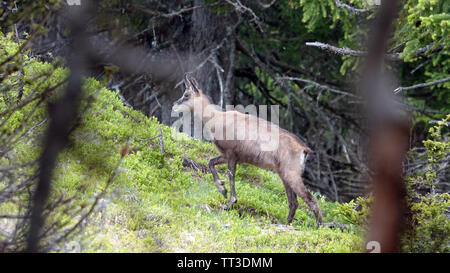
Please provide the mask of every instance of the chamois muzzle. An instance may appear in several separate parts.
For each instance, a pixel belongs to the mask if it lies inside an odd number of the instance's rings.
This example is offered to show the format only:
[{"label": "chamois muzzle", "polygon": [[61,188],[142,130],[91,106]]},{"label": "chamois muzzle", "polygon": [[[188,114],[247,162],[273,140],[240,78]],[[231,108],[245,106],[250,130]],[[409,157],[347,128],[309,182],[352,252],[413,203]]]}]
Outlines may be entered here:
[{"label": "chamois muzzle", "polygon": [[184,101],[185,103],[186,97],[182,96],[184,97],[182,97],[176,101],[174,103],[172,107],[172,111],[177,112],[178,112],[182,111],[182,107]]}]

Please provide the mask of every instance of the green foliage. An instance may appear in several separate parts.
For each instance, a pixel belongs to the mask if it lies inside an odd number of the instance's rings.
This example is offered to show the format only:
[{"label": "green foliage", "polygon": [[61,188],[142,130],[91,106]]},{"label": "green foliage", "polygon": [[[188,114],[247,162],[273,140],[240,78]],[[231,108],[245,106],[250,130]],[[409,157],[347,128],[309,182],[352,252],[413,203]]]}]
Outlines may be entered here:
[{"label": "green foliage", "polygon": [[[148,118],[141,113],[123,105],[116,92],[109,91],[98,81],[88,77],[83,84],[83,100],[80,110],[90,106],[70,138],[70,146],[60,154],[53,178],[51,200],[55,200],[60,196],[73,197],[71,202],[75,208],[88,208],[94,198],[105,186],[125,147],[130,152],[125,155],[107,196],[101,199],[98,207],[84,226],[84,237],[75,238],[84,252],[175,252],[179,251],[198,252],[355,252],[361,250],[362,238],[353,231],[343,231],[326,228],[315,229],[314,217],[301,200],[294,225],[282,226],[288,214],[288,206],[282,182],[276,174],[250,166],[239,166],[236,175],[236,186],[239,200],[234,209],[225,212],[221,207],[225,201],[214,185],[211,175],[199,173],[182,166],[184,156],[192,158],[201,164],[206,164],[209,158],[217,155],[211,143],[202,143],[159,123],[155,118]],[[13,79],[19,78],[25,82],[24,89],[34,95],[65,79],[68,70],[30,58],[26,63],[21,75],[10,75]],[[15,142],[11,153],[0,161],[0,167],[25,163],[39,157],[42,135],[48,123],[44,123]],[[3,133],[15,131],[24,117],[30,117],[19,130],[26,130],[46,119],[45,103],[40,102],[30,109],[26,107],[14,112],[18,117],[12,118],[2,126]],[[47,221],[56,220],[60,229],[66,227],[75,221],[66,211],[57,208],[47,216]],[[342,221],[334,211],[337,205],[315,194],[323,211],[325,221]],[[0,214],[10,214],[19,208],[19,201],[0,204]],[[163,135],[165,154],[160,154],[159,139],[148,139],[158,134],[160,129]],[[5,89],[1,95],[16,99],[18,88]],[[18,101],[2,100],[0,106],[4,110]],[[37,170],[33,169],[18,169],[17,175],[32,174]],[[24,81],[43,74],[48,81]],[[59,97],[59,89],[43,102]],[[8,226],[14,223],[7,219],[2,219],[2,225]],[[226,167],[219,170],[221,176],[226,176]],[[0,190],[5,186],[2,180]]]},{"label": "green foliage", "polygon": [[[448,252],[450,249],[450,221],[447,212],[450,206],[450,195],[447,193],[435,193],[436,184],[438,183],[437,176],[441,164],[450,152],[450,145],[448,141],[449,134],[442,135],[443,128],[448,126],[447,122],[450,118],[450,114],[444,119],[429,129],[431,138],[423,141],[426,149],[426,156],[428,163],[425,168],[425,174],[419,173],[408,178],[408,202],[411,213],[404,239],[404,250],[411,252]],[[416,189],[421,185],[427,185],[430,189],[430,193],[426,194],[419,194]]]},{"label": "green foliage", "polygon": [[[422,47],[431,43],[435,43],[436,46],[442,43],[447,50],[450,40],[448,26],[450,23],[449,5],[447,1],[435,0],[428,1],[420,0],[409,0],[404,6],[403,13],[406,13],[399,22],[399,39],[408,40],[403,51],[402,55],[406,61],[411,61],[415,59],[415,54],[419,47]],[[443,60],[441,53],[433,56],[433,62],[435,66],[439,59]],[[444,51],[444,55],[448,55],[448,51]],[[433,46],[430,50],[433,50]]]},{"label": "green foliage", "polygon": [[[448,27],[450,23],[450,11],[448,1],[440,0],[425,1],[421,0],[408,0],[405,4],[400,14],[397,24],[394,42],[396,44],[404,43],[404,47],[401,52],[401,56],[405,62],[411,64],[411,69],[420,68],[409,85],[424,82],[432,81],[448,77],[450,70],[450,52],[449,50],[450,38]],[[436,91],[425,97],[421,97],[411,101],[417,105],[424,105],[435,108],[438,110],[448,112],[449,108],[448,104],[449,98],[448,91],[450,87],[450,82],[443,83],[431,86],[427,89]],[[410,78],[407,73],[402,81],[405,82]],[[416,53],[425,48],[429,48],[421,54]]]},{"label": "green foliage", "polygon": [[[407,204],[409,211],[407,224],[404,235],[402,239],[404,252],[446,252],[450,251],[450,221],[447,212],[450,207],[450,195],[447,193],[435,193],[437,172],[441,163],[450,152],[448,140],[448,134],[444,137],[441,133],[444,126],[448,126],[447,122],[450,118],[450,114],[446,118],[430,129],[431,138],[425,141],[427,163],[424,174],[417,174],[407,178]],[[370,214],[370,208],[372,201],[372,197],[366,198],[358,197],[356,200],[341,204],[336,208],[336,213],[340,214],[348,222],[366,230]],[[426,185],[430,188],[430,193],[420,193],[417,186]],[[355,210],[355,206],[359,206],[360,210]]]},{"label": "green foliage", "polygon": [[448,122],[450,119],[450,115],[446,115],[448,116],[443,120],[438,122],[436,126],[430,128],[429,131],[431,139],[422,141],[427,151],[427,156],[431,164],[435,164],[439,161],[444,160],[446,155],[450,152],[450,144],[442,138],[441,132],[444,126],[448,128]]},{"label": "green foliage", "polygon": [[[89,112],[84,117],[82,127],[77,130],[74,136],[75,144],[61,160],[65,170],[59,168],[58,188],[69,189],[73,184],[87,182],[92,185],[98,184],[107,174],[119,157],[120,148],[128,143],[132,152],[126,156],[121,167],[122,171],[113,183],[118,195],[104,211],[106,222],[94,221],[88,229],[93,235],[91,244],[87,245],[85,251],[158,251],[230,252],[279,251],[308,252],[337,251],[342,252],[357,251],[362,242],[355,234],[326,229],[314,229],[314,218],[304,205],[297,213],[298,223],[285,231],[277,229],[278,225],[284,222],[288,209],[283,186],[277,175],[248,166],[239,167],[236,176],[236,189],[238,193],[239,201],[235,209],[228,211],[222,211],[221,206],[225,201],[215,188],[210,174],[200,176],[191,170],[182,167],[182,157],[188,156],[204,164],[215,154],[212,145],[187,138],[168,127],[161,125],[153,118],[148,118],[138,112],[124,106],[114,93],[103,88]],[[157,134],[160,128],[163,132],[166,155],[160,155],[158,139],[141,141]],[[320,205],[326,209],[329,205],[322,199]],[[336,220],[336,215],[330,214],[325,219]],[[223,167],[220,171],[224,176],[226,172]],[[81,173],[75,169],[82,169]]]},{"label": "green foliage", "polygon": [[[371,17],[371,13],[355,14],[346,9],[337,7],[336,1],[332,0],[323,1],[305,0],[301,0],[299,1],[293,1],[293,7],[301,8],[303,13],[302,22],[306,24],[308,31],[316,33],[328,28],[334,32],[339,31],[340,36],[337,39],[337,46],[358,49],[361,40],[366,37],[367,28],[366,24],[362,23],[362,20]],[[350,71],[355,71],[359,66],[359,59],[348,56],[342,56],[342,63],[339,71],[341,75],[345,75]],[[361,0],[354,0],[347,4],[351,4],[354,8],[365,9],[369,9],[367,1]],[[335,40],[335,35],[330,33],[328,39],[318,41]]]},{"label": "green foliage", "polygon": [[370,216],[371,209],[371,205],[373,200],[373,196],[371,194],[369,198],[358,197],[354,200],[348,201],[350,202],[340,204],[336,209],[336,213],[342,215],[347,223],[366,228],[368,224],[368,220]]},{"label": "green foliage", "polygon": [[[408,0],[403,4],[396,23],[395,33],[389,44],[391,52],[398,52],[405,63],[398,63],[395,68],[399,71],[397,75],[402,86],[409,86],[414,84],[433,81],[448,77],[450,66],[449,50],[450,40],[449,30],[450,16],[449,1],[441,0]],[[363,50],[361,44],[367,37],[369,23],[377,11],[377,7],[370,7],[366,0],[350,1],[340,1],[356,8],[363,8],[371,11],[367,13],[359,14],[350,12],[344,8],[337,7],[334,0],[325,1],[302,0],[298,1],[291,1],[293,7],[302,10],[302,22],[306,23],[308,31],[312,31],[316,34],[329,27],[337,29],[339,36],[331,32],[326,39],[318,39],[319,42],[324,42],[343,47],[359,50]],[[412,104],[422,107],[426,106],[440,111],[449,112],[449,105],[448,107],[450,81],[428,87],[427,89],[437,91],[431,93],[432,99],[429,93],[411,96],[409,100]],[[360,60],[351,56],[341,56],[340,75],[346,75],[350,72],[357,72]],[[424,117],[420,112],[415,119],[419,120]],[[414,73],[414,77],[410,76]]]},{"label": "green foliage", "polygon": [[412,214],[408,229],[403,239],[404,246],[403,250],[407,252],[439,252],[448,253],[450,250],[450,222],[446,213],[450,205],[450,195],[447,193],[433,195],[420,197],[420,201],[412,203],[410,207]]},{"label": "green foliage", "polygon": [[[352,35],[349,30],[353,31],[355,26],[352,26],[352,23],[355,23],[355,17],[348,15],[350,15],[348,10],[337,7],[335,0],[316,1],[312,0],[301,0],[297,1],[290,1],[290,5],[294,8],[301,7],[303,13],[303,17],[302,22],[306,24],[309,31],[314,31],[320,28],[324,27],[325,23],[331,19],[331,24],[327,25],[332,29],[335,28],[338,21],[344,27],[345,31],[344,39],[348,38]],[[367,8],[367,2],[363,0],[354,0],[349,2],[353,7],[358,8]]]}]

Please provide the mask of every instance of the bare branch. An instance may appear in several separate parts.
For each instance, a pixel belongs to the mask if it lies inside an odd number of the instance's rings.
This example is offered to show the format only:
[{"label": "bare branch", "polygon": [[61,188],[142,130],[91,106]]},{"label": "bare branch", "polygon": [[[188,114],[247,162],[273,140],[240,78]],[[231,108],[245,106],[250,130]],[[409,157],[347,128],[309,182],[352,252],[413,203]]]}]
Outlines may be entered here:
[{"label": "bare branch", "polygon": [[269,3],[266,4],[259,0],[258,3],[263,9],[266,9],[271,7],[277,0],[273,0]]},{"label": "bare branch", "polygon": [[234,69],[236,56],[236,40],[235,35],[231,37],[230,45],[229,64],[227,73],[225,81],[224,91],[225,99],[225,104],[230,104],[231,102],[231,96],[230,92],[231,86],[231,81],[234,73]]},{"label": "bare branch", "polygon": [[118,96],[121,100],[125,106],[132,108],[131,104],[128,102],[122,94],[119,93],[117,94]]},{"label": "bare branch", "polygon": [[224,0],[228,3],[233,6],[238,13],[243,13],[241,14],[248,13],[252,16],[252,20],[250,20],[250,21],[255,23],[257,27],[260,32],[264,32],[263,28],[262,27],[260,18],[257,16],[253,10],[242,4],[240,0]]},{"label": "bare branch", "polygon": [[396,94],[401,92],[407,90],[415,89],[435,85],[449,81],[450,81],[450,77],[446,77],[448,78],[445,78],[430,82],[418,84],[407,87],[399,87],[394,90],[395,95]]},{"label": "bare branch", "polygon": [[216,3],[213,3],[201,5],[185,8],[179,9],[181,10],[174,11],[167,13],[158,12],[147,8],[145,6],[139,5],[135,5],[134,7],[140,11],[156,17],[171,18],[176,16],[180,16],[181,17],[183,13],[189,12],[197,9],[206,7],[210,6],[214,6],[219,4],[219,2],[214,2]]},{"label": "bare branch", "polygon": [[448,125],[446,126],[450,125],[450,122],[444,122],[440,120],[432,120],[427,123],[429,124],[440,124],[442,123]]},{"label": "bare branch", "polygon": [[344,224],[337,222],[326,222],[328,223],[324,223],[323,225],[330,228],[338,228],[342,230],[350,230],[351,228],[351,226],[346,224]]},{"label": "bare branch", "polygon": [[341,2],[342,1],[336,0],[335,1],[337,7],[345,9],[353,13],[361,14],[370,12],[370,10],[366,9],[361,9],[355,8],[351,6]]},{"label": "bare branch", "polygon": [[276,80],[278,81],[282,80],[297,81],[310,84],[315,86],[320,89],[327,90],[331,92],[336,93],[341,95],[350,96],[355,98],[359,98],[359,97],[355,95],[345,91],[340,90],[330,87],[330,86],[318,83],[311,80],[304,79],[296,77],[277,77]]},{"label": "bare branch", "polygon": [[23,50],[27,48],[32,41],[37,35],[39,31],[40,31],[47,20],[48,19],[51,12],[47,10],[47,11],[43,19],[40,23],[35,29],[28,39],[23,43],[17,51],[17,52],[5,59],[0,65],[1,66],[2,66],[7,63],[14,59],[17,55],[23,52]]},{"label": "bare branch", "polygon": [[133,137],[141,141],[148,141],[158,138],[159,140],[160,146],[160,150],[161,154],[164,154],[165,152],[163,144],[163,136],[162,131],[163,130],[159,129],[159,134],[153,137],[143,139],[138,137]]},{"label": "bare branch", "polygon": [[[342,48],[327,44],[319,42],[306,42],[305,44],[308,46],[317,47],[326,51],[339,55],[347,56],[362,57],[367,57],[367,51],[356,50],[350,49],[346,47],[342,47]],[[435,42],[424,47],[418,49],[414,55],[414,57],[422,56],[428,51],[432,49],[435,44]],[[385,54],[385,58],[391,61],[400,61],[404,60],[400,57],[401,53],[391,53],[389,54]],[[431,51],[428,53],[434,53],[439,51],[443,49],[444,43],[438,45]]]},{"label": "bare branch", "polygon": [[367,52],[363,51],[355,50],[350,49],[346,47],[341,48],[337,47],[327,44],[319,42],[306,42],[305,44],[308,46],[318,47],[318,48],[340,55],[346,55],[358,57],[363,57],[367,55]]},{"label": "bare branch", "polygon": [[159,129],[160,133],[159,135],[160,149],[161,154],[164,154],[165,152],[163,142],[163,137],[161,129]]},{"label": "bare branch", "polygon": [[183,167],[187,167],[192,169],[197,173],[206,173],[208,172],[208,168],[204,165],[199,163],[192,159],[187,157],[183,157],[183,161],[182,163]]},{"label": "bare branch", "polygon": [[[227,41],[228,43],[231,37],[230,47],[231,47],[230,55],[235,53],[235,34],[236,30],[238,27],[242,22],[241,18],[238,19],[238,20],[231,28],[227,33],[223,39],[214,47],[209,50],[209,55],[199,64],[193,69],[187,72],[188,73],[192,74],[197,71],[201,69],[205,64],[209,62],[213,64],[214,65],[216,69],[220,70],[220,72],[224,72],[224,70],[215,60],[217,57],[218,51],[224,46]],[[176,88],[179,86],[184,82],[180,81],[173,87]],[[228,74],[231,78],[230,72],[229,70],[228,72],[227,79],[228,81]],[[234,59],[233,62],[234,64]]]}]

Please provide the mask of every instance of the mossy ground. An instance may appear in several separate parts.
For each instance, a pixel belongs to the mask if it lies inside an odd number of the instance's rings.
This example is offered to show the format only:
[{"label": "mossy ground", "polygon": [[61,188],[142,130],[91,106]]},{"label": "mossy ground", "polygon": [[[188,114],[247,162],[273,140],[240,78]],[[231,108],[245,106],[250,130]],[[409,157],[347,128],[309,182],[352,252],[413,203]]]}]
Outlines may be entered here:
[{"label": "mossy ground", "polygon": [[[53,192],[75,195],[78,201],[88,201],[105,185],[121,155],[122,148],[128,145],[130,150],[121,164],[107,195],[86,225],[80,251],[89,252],[351,252],[360,251],[363,240],[360,233],[354,230],[342,230],[323,227],[316,229],[313,215],[301,199],[294,223],[288,227],[284,225],[288,210],[286,195],[282,183],[276,174],[251,166],[239,165],[236,174],[236,186],[238,202],[233,209],[226,211],[221,208],[226,201],[214,186],[211,174],[198,172],[182,165],[184,157],[195,159],[198,163],[206,165],[209,158],[217,155],[213,145],[189,138],[169,127],[162,125],[155,120],[124,106],[114,93],[102,88],[89,111],[85,114],[81,125],[73,134],[70,147],[60,154],[58,166],[54,173]],[[26,141],[17,145],[16,160],[20,161],[35,157],[39,154],[39,141]],[[326,221],[342,221],[334,211],[338,205],[317,196]],[[165,154],[161,154],[159,139],[145,140],[158,134],[160,128],[163,135]],[[100,86],[95,80],[87,80],[87,90],[94,90]],[[226,180],[226,165],[219,167],[221,178]],[[45,127],[35,130],[35,135],[40,135]],[[1,206],[0,210],[6,210],[9,206]]]},{"label": "mossy ground", "polygon": [[[276,174],[250,166],[239,165],[236,174],[236,187],[238,202],[233,209],[225,211],[221,207],[226,201],[214,186],[211,174],[199,172],[183,166],[183,158],[190,158],[204,165],[217,153],[211,144],[188,138],[183,134],[123,105],[116,93],[104,89],[98,81],[86,79],[84,89],[85,100],[80,109],[86,107],[86,101],[93,102],[71,137],[69,147],[60,154],[52,185],[52,197],[60,195],[73,196],[80,206],[86,206],[102,190],[120,158],[122,149],[127,146],[130,152],[124,158],[106,196],[102,200],[84,228],[83,235],[76,238],[82,252],[356,252],[362,250],[363,235],[355,229],[347,230],[331,229],[326,227],[316,228],[313,216],[301,199],[294,223],[289,226],[283,225],[288,214],[288,203],[282,183]],[[45,104],[34,102],[9,116],[1,129],[4,134],[10,134],[16,130],[34,129],[14,145],[14,149],[8,153],[8,158],[0,160],[0,167],[19,164],[39,158],[42,136],[47,124]],[[13,73],[6,82],[22,77],[24,99],[56,84],[68,74],[67,70],[30,58],[15,61],[25,63],[23,74]],[[326,201],[316,194],[325,221],[344,221],[336,211],[338,204]],[[4,111],[13,105],[10,101],[18,96],[19,88],[11,88],[0,97],[0,110]],[[18,49],[18,45],[11,41],[11,35],[1,36],[2,53],[0,59]],[[0,214],[14,213],[18,205],[13,203],[2,203],[0,207]],[[147,140],[158,134],[160,129],[163,136],[165,153],[161,155],[159,139]],[[226,165],[218,167],[222,179],[226,180]],[[12,224],[6,218],[0,223],[5,226]],[[24,119],[28,119],[25,128],[20,125]],[[59,88],[51,99],[64,89]],[[5,186],[0,181],[0,190]]]},{"label": "mossy ground", "polygon": [[[82,250],[89,252],[298,252],[345,252],[360,251],[363,240],[358,232],[325,228],[316,229],[313,215],[301,200],[294,224],[290,226],[283,226],[288,212],[287,200],[282,183],[276,174],[250,166],[239,166],[236,175],[236,186],[238,202],[232,210],[225,211],[220,207],[226,201],[214,186],[212,176],[183,166],[183,157],[195,159],[198,163],[207,165],[208,159],[218,154],[211,144],[192,139],[158,123],[155,119],[146,117],[140,113],[124,106],[115,93],[102,89],[91,109],[85,116],[82,126],[75,132],[73,146],[62,154],[59,167],[55,176],[56,182],[54,188],[69,192],[81,183],[86,184],[86,192],[78,195],[89,197],[111,173],[114,166],[120,157],[120,151],[127,144],[132,152],[125,156],[113,185],[110,196],[103,201],[106,205],[97,212],[85,231],[90,238],[83,245]],[[342,221],[334,211],[338,205],[317,196],[326,221]],[[162,130],[165,154],[161,154],[159,139],[143,140],[157,135]],[[226,165],[219,167],[222,178],[226,180]]]}]

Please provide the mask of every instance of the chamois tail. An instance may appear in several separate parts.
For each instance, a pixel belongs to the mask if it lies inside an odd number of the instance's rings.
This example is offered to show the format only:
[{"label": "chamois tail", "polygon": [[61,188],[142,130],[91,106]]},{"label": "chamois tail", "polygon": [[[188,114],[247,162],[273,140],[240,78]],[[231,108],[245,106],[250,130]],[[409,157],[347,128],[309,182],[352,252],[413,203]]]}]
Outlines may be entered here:
[{"label": "chamois tail", "polygon": [[301,170],[302,168],[302,173],[305,168],[305,164],[308,157],[311,152],[312,154],[312,150],[306,147],[306,148],[299,153],[300,162]]}]

